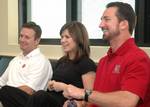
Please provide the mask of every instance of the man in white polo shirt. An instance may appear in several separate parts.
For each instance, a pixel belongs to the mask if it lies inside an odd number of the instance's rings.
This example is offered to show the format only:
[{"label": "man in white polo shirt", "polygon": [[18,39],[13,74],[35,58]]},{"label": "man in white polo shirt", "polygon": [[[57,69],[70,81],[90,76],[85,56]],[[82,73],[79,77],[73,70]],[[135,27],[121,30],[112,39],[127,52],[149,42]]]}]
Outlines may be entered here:
[{"label": "man in white polo shirt", "polygon": [[39,44],[42,31],[39,25],[38,25],[33,22],[29,22],[24,24],[23,24],[20,34],[19,40],[20,48],[22,51],[22,53],[21,53],[13,59],[12,60],[4,73],[0,78],[0,88],[1,86],[0,93],[0,100],[2,103],[4,107],[23,107],[25,104],[29,96],[33,94],[35,91],[42,90],[46,89],[47,83],[50,78],[51,80],[52,74],[52,68],[50,63],[40,51],[40,50],[38,47]]}]

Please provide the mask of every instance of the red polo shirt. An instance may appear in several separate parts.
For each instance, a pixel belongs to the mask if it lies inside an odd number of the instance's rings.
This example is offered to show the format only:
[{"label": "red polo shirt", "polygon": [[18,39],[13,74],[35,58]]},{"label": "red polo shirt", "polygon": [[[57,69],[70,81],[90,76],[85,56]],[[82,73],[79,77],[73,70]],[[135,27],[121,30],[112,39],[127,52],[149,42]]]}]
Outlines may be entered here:
[{"label": "red polo shirt", "polygon": [[[136,107],[150,107],[150,61],[149,57],[145,54],[145,52],[140,49],[135,45],[134,40],[135,39],[130,38],[114,53],[112,53],[111,47],[109,50],[106,56],[101,59],[98,65],[97,71],[96,73],[96,77],[94,85],[94,90],[101,92],[112,92],[116,91],[123,90],[129,91],[139,96],[140,97],[142,102]],[[95,105],[94,105],[91,107],[99,107]]]}]

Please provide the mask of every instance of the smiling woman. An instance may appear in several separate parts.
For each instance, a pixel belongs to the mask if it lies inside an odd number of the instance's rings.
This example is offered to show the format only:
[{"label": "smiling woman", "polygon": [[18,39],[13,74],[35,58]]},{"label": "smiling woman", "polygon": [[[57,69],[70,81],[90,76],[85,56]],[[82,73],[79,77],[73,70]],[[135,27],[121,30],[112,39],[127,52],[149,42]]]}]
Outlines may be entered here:
[{"label": "smiling woman", "polygon": [[72,84],[76,86],[81,88],[83,87],[86,89],[92,89],[94,80],[95,78],[95,74],[96,66],[94,62],[90,59],[90,50],[88,38],[88,34],[86,30],[86,29],[82,23],[75,21],[63,25],[60,31],[61,39],[61,44],[65,53],[58,61],[58,62],[53,73],[53,76],[52,81],[49,81],[48,86],[49,91],[47,92],[43,91],[39,91],[35,93],[30,97],[26,107],[62,107],[64,103],[64,102],[68,99],[64,98],[62,91],[63,92],[68,84]]}]

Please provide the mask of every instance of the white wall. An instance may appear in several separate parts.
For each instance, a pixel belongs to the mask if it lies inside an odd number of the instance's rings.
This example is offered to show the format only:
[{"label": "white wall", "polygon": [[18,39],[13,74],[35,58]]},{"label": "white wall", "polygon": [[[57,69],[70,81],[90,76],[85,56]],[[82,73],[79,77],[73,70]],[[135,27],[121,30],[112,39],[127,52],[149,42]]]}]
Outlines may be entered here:
[{"label": "white wall", "polygon": [[[15,56],[20,52],[18,44],[18,0],[0,0],[0,55],[11,55]],[[56,59],[60,58],[63,54],[60,46],[56,45],[40,45],[40,47],[43,53],[49,58]],[[97,62],[100,58],[106,54],[108,47],[96,46],[91,46],[91,57],[93,60]],[[144,47],[143,50],[146,51],[149,56],[150,56],[150,47]]]}]

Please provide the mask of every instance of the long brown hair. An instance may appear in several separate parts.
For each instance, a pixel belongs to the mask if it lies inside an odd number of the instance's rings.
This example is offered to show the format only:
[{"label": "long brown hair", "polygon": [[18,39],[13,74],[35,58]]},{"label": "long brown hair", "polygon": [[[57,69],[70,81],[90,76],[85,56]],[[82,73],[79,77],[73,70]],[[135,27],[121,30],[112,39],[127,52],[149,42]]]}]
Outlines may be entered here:
[{"label": "long brown hair", "polygon": [[75,42],[76,42],[77,46],[77,51],[76,56],[74,60],[77,60],[83,56],[85,56],[89,57],[90,53],[89,41],[88,37],[88,33],[84,25],[80,22],[76,21],[71,21],[73,22],[67,23],[64,25],[62,27],[60,31],[60,35],[62,35],[63,31],[67,29],[69,33]]}]

